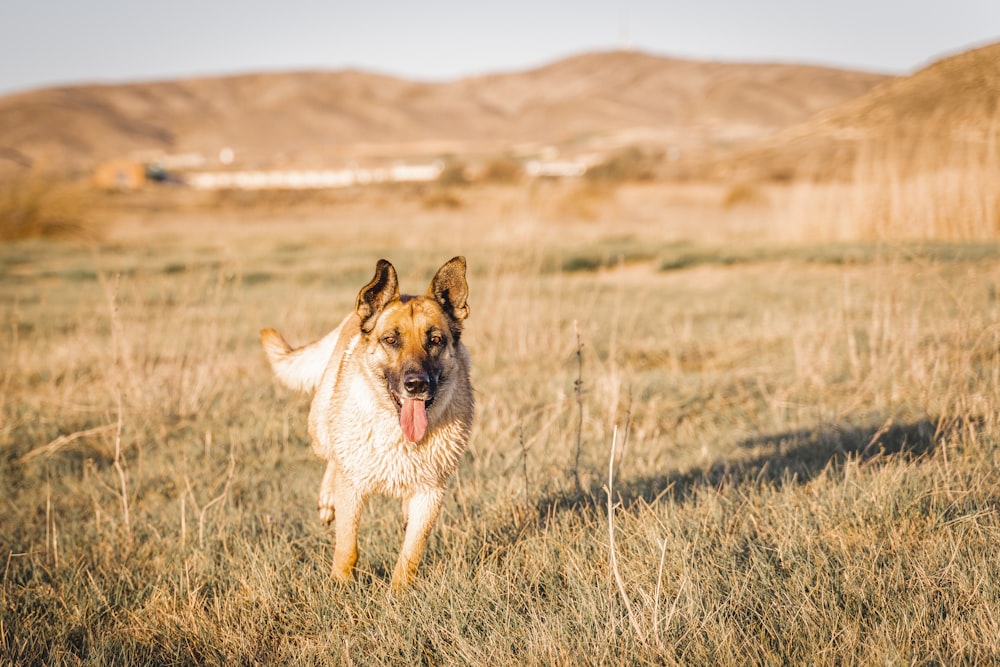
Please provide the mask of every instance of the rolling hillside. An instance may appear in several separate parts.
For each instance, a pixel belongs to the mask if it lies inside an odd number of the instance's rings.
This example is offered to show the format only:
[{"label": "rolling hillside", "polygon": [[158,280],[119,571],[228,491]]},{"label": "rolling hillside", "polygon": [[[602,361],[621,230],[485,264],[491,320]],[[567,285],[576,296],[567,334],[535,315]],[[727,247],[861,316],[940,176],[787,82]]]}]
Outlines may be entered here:
[{"label": "rolling hillside", "polygon": [[0,97],[0,166],[41,165],[50,170],[83,170],[102,160],[144,150],[216,155],[221,146],[231,146],[244,164],[291,164],[314,166],[375,153],[400,157],[508,150],[514,143],[560,144],[581,150],[636,141],[685,149],[747,141],[802,122],[817,113],[856,97],[889,78],[883,75],[810,66],[686,61],[635,52],[620,51],[584,54],[529,71],[495,74],[441,83],[414,82],[360,71],[298,72],[113,85],[93,85],[44,89]]},{"label": "rolling hillside", "polygon": [[940,165],[969,151],[980,153],[985,145],[993,145],[994,156],[1000,134],[1000,42],[941,59],[907,77],[885,81],[858,98],[819,114],[814,118],[741,150],[735,156],[713,164],[713,173],[734,178],[760,179],[804,177],[818,179],[850,177],[860,161],[891,159],[912,169]]}]

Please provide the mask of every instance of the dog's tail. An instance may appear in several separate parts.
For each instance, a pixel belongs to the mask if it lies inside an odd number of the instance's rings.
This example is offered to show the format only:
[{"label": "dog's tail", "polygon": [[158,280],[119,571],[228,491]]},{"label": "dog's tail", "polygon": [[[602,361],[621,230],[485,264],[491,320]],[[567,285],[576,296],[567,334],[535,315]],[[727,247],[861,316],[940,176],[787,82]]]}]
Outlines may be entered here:
[{"label": "dog's tail", "polygon": [[272,328],[268,328],[260,330],[260,340],[265,353],[278,380],[289,388],[308,393],[315,391],[319,384],[336,345],[340,331],[339,327],[323,338],[307,345],[293,349],[286,341],[279,332]]}]

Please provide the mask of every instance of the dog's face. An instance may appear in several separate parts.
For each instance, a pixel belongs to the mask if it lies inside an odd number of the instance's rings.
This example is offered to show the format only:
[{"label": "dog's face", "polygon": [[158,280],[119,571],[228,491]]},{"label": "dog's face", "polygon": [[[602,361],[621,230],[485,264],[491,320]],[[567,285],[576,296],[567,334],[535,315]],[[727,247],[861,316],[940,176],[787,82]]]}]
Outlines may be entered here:
[{"label": "dog's face", "polygon": [[399,295],[397,276],[392,264],[382,259],[378,262],[373,280],[360,291],[355,310],[360,319],[367,368],[386,388],[386,401],[398,410],[400,425],[406,438],[412,442],[419,442],[425,435],[434,403],[446,401],[450,392],[449,379],[458,369],[457,349],[464,319],[468,316],[466,266],[464,257],[456,257],[441,267],[435,276],[425,296]]}]

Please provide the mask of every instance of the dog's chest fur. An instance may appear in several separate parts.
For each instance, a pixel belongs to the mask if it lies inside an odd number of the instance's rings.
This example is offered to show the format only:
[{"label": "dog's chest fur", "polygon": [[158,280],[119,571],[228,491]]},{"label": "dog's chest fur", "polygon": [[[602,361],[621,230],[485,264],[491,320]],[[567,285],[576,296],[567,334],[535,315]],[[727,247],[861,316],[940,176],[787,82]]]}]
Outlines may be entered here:
[{"label": "dog's chest fur", "polygon": [[332,358],[314,398],[310,413],[310,429],[316,453],[325,459],[338,461],[342,471],[360,493],[366,495],[374,493],[403,497],[423,488],[441,487],[456,470],[471,429],[473,410],[472,401],[462,399],[470,395],[467,350],[457,343],[454,353],[459,359],[459,370],[451,375],[429,411],[429,426],[426,436],[418,443],[408,442],[400,428],[398,411],[391,403],[378,382],[374,383],[362,373],[342,374],[338,372],[342,364],[350,363],[350,356],[363,353],[358,336],[354,336],[341,358]]}]

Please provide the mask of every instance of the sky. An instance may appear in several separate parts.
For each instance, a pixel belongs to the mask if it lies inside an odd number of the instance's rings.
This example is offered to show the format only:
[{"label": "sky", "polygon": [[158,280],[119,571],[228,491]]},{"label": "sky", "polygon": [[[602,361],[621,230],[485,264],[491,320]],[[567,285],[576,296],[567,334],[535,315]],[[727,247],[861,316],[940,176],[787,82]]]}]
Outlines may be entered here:
[{"label": "sky", "polygon": [[454,0],[391,1],[387,0],[174,0],[159,3],[140,0],[1,0],[0,5],[0,95],[52,85],[143,81],[252,72],[354,68],[426,81],[450,80],[472,75],[528,69],[585,51],[632,48],[659,55],[707,60],[806,63],[898,74],[910,72],[940,57],[1000,39],[1000,0],[826,0],[819,2],[796,0],[513,0],[482,2]]}]

